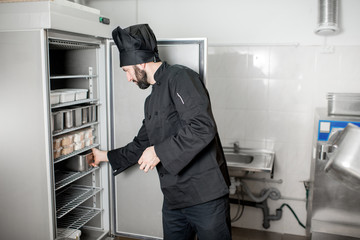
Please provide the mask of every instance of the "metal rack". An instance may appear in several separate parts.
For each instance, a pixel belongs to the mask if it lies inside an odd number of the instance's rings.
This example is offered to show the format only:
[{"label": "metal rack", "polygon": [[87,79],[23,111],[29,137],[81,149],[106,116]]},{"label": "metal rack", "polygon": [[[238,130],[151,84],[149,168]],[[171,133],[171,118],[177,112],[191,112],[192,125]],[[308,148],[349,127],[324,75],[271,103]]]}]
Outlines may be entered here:
[{"label": "metal rack", "polygon": [[100,48],[99,44],[97,43],[93,43],[76,41],[72,41],[60,39],[55,39],[51,38],[48,40],[50,49],[89,49]]},{"label": "metal rack", "polygon": [[[103,217],[93,219],[95,217],[103,211],[100,197],[103,189],[98,181],[100,174],[99,167],[91,167],[88,171],[80,172],[68,171],[63,161],[77,155],[96,147],[100,146],[100,140],[96,144],[94,139],[94,144],[61,156],[53,160],[55,183],[54,182],[56,210],[55,214],[56,220],[56,239],[68,239],[70,235],[78,231],[92,219],[92,220],[91,225],[99,231],[104,231],[101,228]],[[75,101],[53,104],[51,107],[52,112],[62,111],[67,108],[78,107],[83,107],[96,105],[96,118],[87,123],[69,128],[63,128],[61,131],[53,132],[52,137],[56,137],[90,127],[95,130],[94,137],[97,138],[99,133],[99,110],[100,102],[98,93],[98,76],[93,68],[97,70],[95,62],[90,61],[90,54],[95,53],[85,49],[96,49],[100,47],[99,43],[91,42],[74,41],[49,37],[48,41],[50,52],[51,70],[49,79],[52,89],[71,88],[77,88],[88,89],[88,95],[86,99]],[[78,63],[83,58],[89,58],[89,60],[80,65],[80,68],[68,68],[58,67],[67,62],[71,63],[75,62]],[[89,73],[83,74],[86,67]],[[73,54],[73,50],[80,50]]]},{"label": "metal rack", "polygon": [[81,149],[80,150],[76,150],[69,154],[61,156],[58,158],[54,159],[54,164],[57,163],[58,163],[69,158],[78,154],[86,151],[96,147],[100,145],[98,144],[93,144],[89,146]]},{"label": "metal rack", "polygon": [[80,78],[94,78],[99,76],[96,75],[54,75],[49,77],[51,78],[49,79],[65,79]]},{"label": "metal rack", "polygon": [[82,204],[84,202],[94,196],[103,189],[98,187],[84,186],[77,185],[73,185],[60,192],[56,195],[56,208],[57,208],[56,212],[57,218],[60,218]]},{"label": "metal rack", "polygon": [[99,101],[99,99],[93,99],[87,98],[89,99],[86,99],[74,101],[62,103],[54,104],[51,105],[51,108],[54,109],[58,108],[71,106],[80,104],[95,103]]},{"label": "metal rack", "polygon": [[94,167],[89,170],[90,171],[82,172],[77,172],[65,171],[61,171],[59,170],[55,171],[55,181],[56,179],[55,185],[55,189],[56,191],[62,188],[79,179],[99,169],[99,167]]},{"label": "metal rack", "polygon": [[61,131],[54,133],[53,132],[53,137],[61,135],[66,133],[73,132],[77,130],[83,129],[89,127],[94,126],[98,124],[97,120],[96,122],[92,122],[90,123],[84,124],[78,127],[74,127],[69,129],[65,129]]},{"label": "metal rack", "polygon": [[[78,229],[85,225],[85,224],[96,216],[102,211],[101,209],[85,207],[78,207],[66,215],[62,218],[58,220],[58,227],[66,229]],[[66,237],[68,233],[66,232],[68,231],[58,231],[59,238],[60,237]]]}]

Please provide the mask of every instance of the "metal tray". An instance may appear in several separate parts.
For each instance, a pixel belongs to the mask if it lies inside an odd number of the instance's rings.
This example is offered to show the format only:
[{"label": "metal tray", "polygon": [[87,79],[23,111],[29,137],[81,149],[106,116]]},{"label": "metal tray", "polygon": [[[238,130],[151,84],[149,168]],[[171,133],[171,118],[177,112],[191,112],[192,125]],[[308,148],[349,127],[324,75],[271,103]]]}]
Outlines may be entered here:
[{"label": "metal tray", "polygon": [[356,116],[360,116],[360,93],[329,93],[327,94],[328,106],[328,114],[331,115],[345,115]]},{"label": "metal tray", "polygon": [[90,150],[86,152],[72,157],[66,160],[65,164],[66,168],[72,171],[81,172],[88,171],[90,168],[90,163],[93,162],[94,158],[91,150]]}]

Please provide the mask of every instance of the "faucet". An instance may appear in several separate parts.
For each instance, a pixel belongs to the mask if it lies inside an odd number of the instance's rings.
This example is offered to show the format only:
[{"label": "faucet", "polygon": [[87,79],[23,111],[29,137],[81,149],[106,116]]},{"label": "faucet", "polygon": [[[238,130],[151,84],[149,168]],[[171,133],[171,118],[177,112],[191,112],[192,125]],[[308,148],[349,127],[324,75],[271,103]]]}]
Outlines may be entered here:
[{"label": "faucet", "polygon": [[229,151],[229,150],[234,153],[238,153],[240,152],[240,148],[239,141],[235,141],[230,148],[230,146],[224,146],[223,149],[225,149]]},{"label": "faucet", "polygon": [[237,141],[233,143],[234,153],[239,153],[240,149],[239,142]]}]

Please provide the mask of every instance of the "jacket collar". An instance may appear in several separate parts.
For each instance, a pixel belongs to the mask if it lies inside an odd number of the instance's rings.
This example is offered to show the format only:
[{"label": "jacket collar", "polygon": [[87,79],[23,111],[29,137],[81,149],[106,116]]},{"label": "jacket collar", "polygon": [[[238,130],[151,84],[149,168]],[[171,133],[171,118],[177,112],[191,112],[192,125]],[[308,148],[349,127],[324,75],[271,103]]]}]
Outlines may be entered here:
[{"label": "jacket collar", "polygon": [[156,71],[154,75],[154,79],[155,79],[157,85],[161,85],[160,84],[163,78],[165,70],[171,66],[165,61],[164,61]]}]

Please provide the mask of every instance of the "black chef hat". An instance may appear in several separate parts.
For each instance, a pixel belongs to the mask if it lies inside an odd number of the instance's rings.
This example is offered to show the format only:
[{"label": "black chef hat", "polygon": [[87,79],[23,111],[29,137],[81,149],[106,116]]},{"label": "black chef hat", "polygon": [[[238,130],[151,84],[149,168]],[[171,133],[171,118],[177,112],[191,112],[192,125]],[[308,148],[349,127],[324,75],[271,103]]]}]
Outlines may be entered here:
[{"label": "black chef hat", "polygon": [[120,67],[124,66],[140,64],[150,62],[156,62],[161,61],[158,54],[157,41],[155,36],[151,28],[146,24],[137,24],[123,29],[119,27],[113,30],[112,35],[115,42],[119,50],[120,54]]}]

